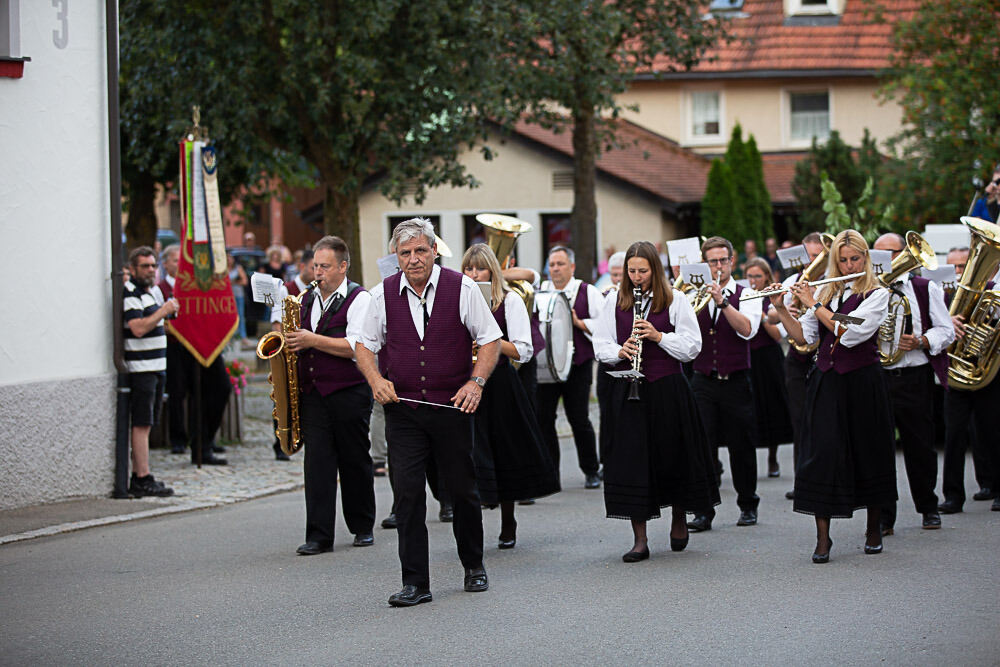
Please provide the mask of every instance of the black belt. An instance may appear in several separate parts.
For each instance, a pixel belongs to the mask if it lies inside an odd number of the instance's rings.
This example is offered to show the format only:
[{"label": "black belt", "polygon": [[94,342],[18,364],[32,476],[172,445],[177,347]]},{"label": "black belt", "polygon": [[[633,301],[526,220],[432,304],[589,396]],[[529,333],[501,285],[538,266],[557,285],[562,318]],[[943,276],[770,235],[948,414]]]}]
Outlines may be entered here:
[{"label": "black belt", "polygon": [[699,371],[695,371],[695,374],[700,375],[707,378],[724,381],[741,377],[746,372],[743,370],[734,371],[727,375],[720,375],[717,370],[712,370],[708,375]]},{"label": "black belt", "polygon": [[883,371],[888,375],[894,377],[900,377],[917,374],[918,373],[925,372],[931,368],[929,363],[925,363],[917,366],[894,368],[883,368]]}]

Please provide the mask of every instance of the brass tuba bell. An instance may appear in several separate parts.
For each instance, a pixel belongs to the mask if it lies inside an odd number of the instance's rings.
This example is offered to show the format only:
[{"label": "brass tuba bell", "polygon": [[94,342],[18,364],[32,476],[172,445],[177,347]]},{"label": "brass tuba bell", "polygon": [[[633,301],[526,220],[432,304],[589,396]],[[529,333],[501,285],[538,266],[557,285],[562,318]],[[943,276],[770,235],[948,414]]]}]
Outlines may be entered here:
[{"label": "brass tuba bell", "polygon": [[[892,284],[900,277],[918,267],[933,270],[938,266],[936,254],[928,242],[915,231],[907,231],[905,238],[905,248],[892,262],[888,273],[884,273],[878,277],[883,286],[891,289]],[[887,316],[879,328],[878,340],[880,361],[883,366],[890,366],[896,363],[902,358],[904,351],[899,348],[896,334],[897,322],[901,313],[905,321],[911,318],[911,306],[907,298],[901,294],[896,294],[889,307]],[[929,322],[929,314],[922,314],[924,321]]]},{"label": "brass tuba bell", "polygon": [[[502,269],[509,268],[511,254],[518,238],[522,234],[532,230],[532,224],[513,217],[504,215],[484,213],[476,215],[476,220],[485,227],[485,232],[487,244],[496,256]],[[524,302],[530,316],[533,311],[534,290],[530,282],[523,280],[506,281],[511,290],[520,296]]]},{"label": "brass tuba bell", "polygon": [[954,342],[949,349],[950,365],[948,373],[950,388],[969,390],[981,389],[993,381],[1000,366],[1000,358],[997,353],[1000,340],[998,325],[1000,321],[1000,292],[987,289],[987,283],[1000,265],[1000,226],[978,218],[962,217],[960,221],[970,229],[971,235],[969,256],[964,273],[957,286],[949,311],[951,316],[961,316],[966,322],[965,335]]}]

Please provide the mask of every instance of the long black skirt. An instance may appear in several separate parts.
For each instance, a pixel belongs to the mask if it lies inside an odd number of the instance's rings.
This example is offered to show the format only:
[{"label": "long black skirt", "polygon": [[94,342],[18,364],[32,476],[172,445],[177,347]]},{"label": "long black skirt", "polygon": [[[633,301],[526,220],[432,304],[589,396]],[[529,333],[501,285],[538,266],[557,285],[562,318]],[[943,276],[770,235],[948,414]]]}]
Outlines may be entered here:
[{"label": "long black skirt", "polygon": [[792,426],[788,408],[787,392],[784,374],[784,359],[780,345],[774,344],[751,351],[751,364],[750,375],[753,392],[754,405],[758,428],[757,447],[769,447],[792,442],[793,438]]},{"label": "long black skirt", "polygon": [[808,381],[802,434],[794,485],[794,511],[824,517],[851,518],[854,510],[867,507],[878,508],[897,501],[893,426],[890,401],[880,366],[875,364],[841,375],[832,370],[825,373],[815,368]]},{"label": "long black skirt", "polygon": [[510,363],[500,363],[491,376],[475,415],[475,437],[473,455],[481,500],[484,505],[495,506],[500,503],[539,498],[560,491],[559,477],[546,447],[537,422],[534,407],[529,400],[515,370]]},{"label": "long black skirt", "polygon": [[684,374],[676,374],[651,382],[639,382],[640,401],[628,401],[629,380],[613,379],[609,395],[607,417],[610,438],[605,456],[604,493],[607,517],[643,521],[660,517],[660,509],[670,506],[688,512],[705,511],[721,502],[715,483],[710,451],[693,393]]}]

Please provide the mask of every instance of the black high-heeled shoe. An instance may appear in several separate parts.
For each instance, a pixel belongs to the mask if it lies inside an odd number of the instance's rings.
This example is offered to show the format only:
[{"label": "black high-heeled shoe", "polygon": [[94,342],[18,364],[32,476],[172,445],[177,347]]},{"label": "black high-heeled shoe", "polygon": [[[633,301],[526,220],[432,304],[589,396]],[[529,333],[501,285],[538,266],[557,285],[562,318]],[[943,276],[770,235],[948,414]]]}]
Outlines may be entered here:
[{"label": "black high-heeled shoe", "polygon": [[871,545],[867,544],[867,540],[870,536],[866,532],[866,543],[864,546],[864,553],[867,555],[874,555],[879,554],[883,552],[883,545],[881,539],[881,530],[879,535],[880,539],[879,544],[875,545]]},{"label": "black high-heeled shoe", "polygon": [[670,537],[670,547],[672,551],[677,552],[683,551],[689,543],[689,535],[682,538],[678,538]]},{"label": "black high-heeled shoe", "polygon": [[515,547],[516,543],[516,532],[517,524],[515,521],[509,533],[510,537],[509,538],[505,538],[506,531],[502,529],[498,541],[498,549],[504,550],[505,549],[511,549]]},{"label": "black high-heeled shoe", "polygon": [[832,550],[832,546],[833,542],[831,538],[828,538],[829,545],[826,554],[820,554],[814,551],[812,555],[812,562],[815,564],[825,564],[829,562],[830,558],[830,551]]}]

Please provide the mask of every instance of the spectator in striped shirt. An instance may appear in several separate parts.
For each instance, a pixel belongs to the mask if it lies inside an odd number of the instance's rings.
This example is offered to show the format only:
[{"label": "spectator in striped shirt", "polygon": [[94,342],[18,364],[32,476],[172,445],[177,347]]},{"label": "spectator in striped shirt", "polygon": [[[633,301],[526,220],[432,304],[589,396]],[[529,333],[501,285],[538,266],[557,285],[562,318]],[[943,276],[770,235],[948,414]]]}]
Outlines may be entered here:
[{"label": "spectator in striped shirt", "polygon": [[164,387],[166,363],[166,338],[163,319],[178,312],[179,304],[172,297],[159,306],[149,290],[155,285],[157,261],[155,251],[146,245],[132,250],[129,258],[133,278],[124,284],[124,361],[129,374],[131,413],[131,454],[133,470],[128,492],[135,497],[173,495],[173,489],[156,480],[150,472],[148,452],[151,427],[156,423]]}]

